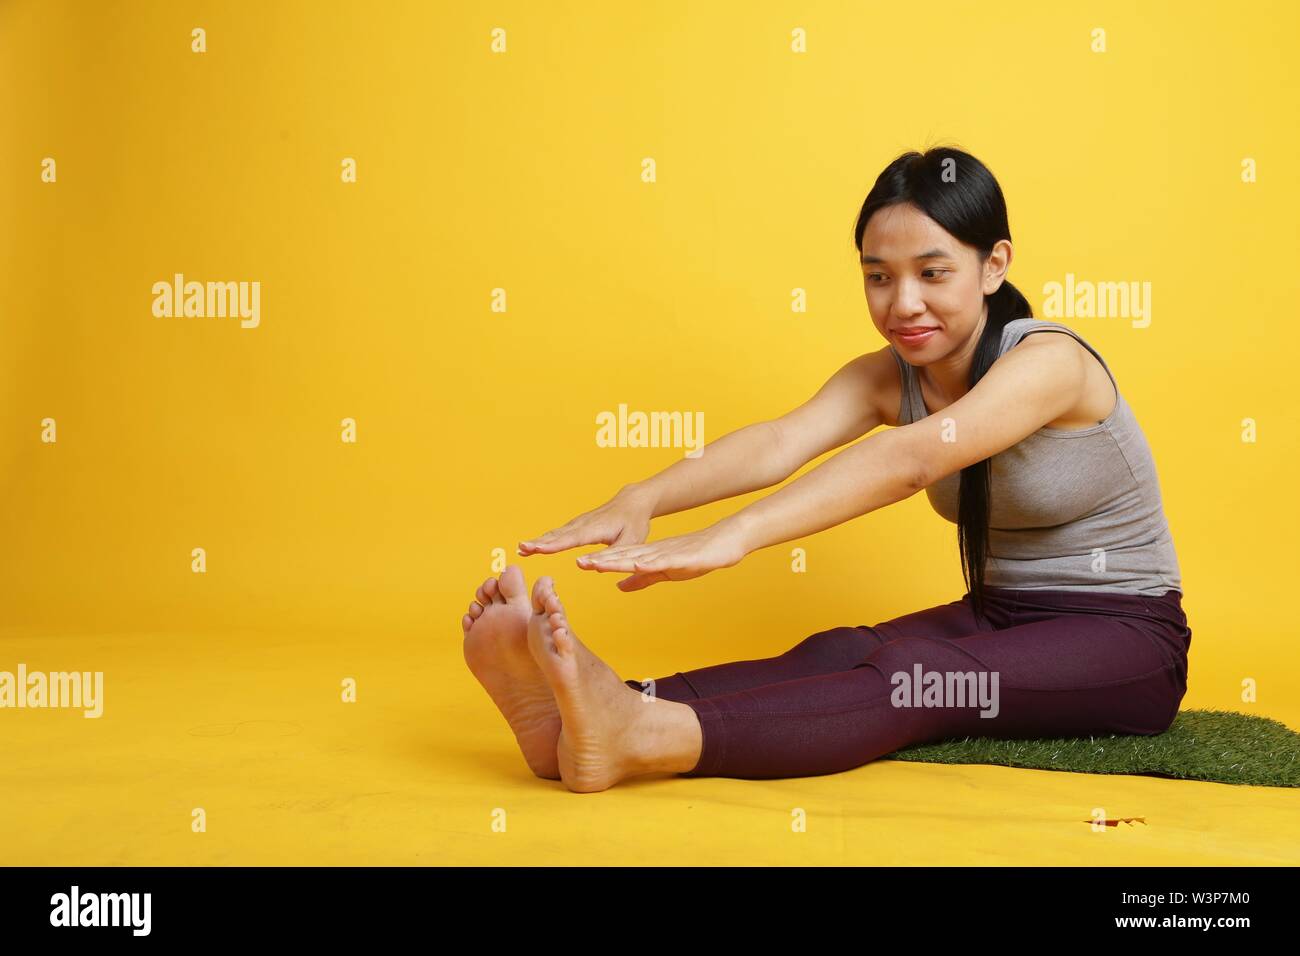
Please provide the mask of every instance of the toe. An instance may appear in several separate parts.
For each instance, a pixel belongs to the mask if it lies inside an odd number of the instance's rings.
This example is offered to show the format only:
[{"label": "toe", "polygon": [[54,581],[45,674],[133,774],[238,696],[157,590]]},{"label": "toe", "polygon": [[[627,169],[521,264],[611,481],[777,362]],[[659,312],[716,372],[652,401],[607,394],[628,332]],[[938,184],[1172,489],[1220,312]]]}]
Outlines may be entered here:
[{"label": "toe", "polygon": [[564,614],[564,608],[557,595],[552,591],[546,596],[545,607],[548,612]]},{"label": "toe", "polygon": [[528,591],[523,572],[519,565],[508,565],[499,580],[500,591],[508,603],[515,603],[527,600]]},{"label": "toe", "polygon": [[495,603],[504,603],[504,598],[500,596],[497,578],[490,578],[484,582],[483,589],[487,596]]},{"label": "toe", "polygon": [[533,618],[540,623],[535,628],[530,625],[530,649],[536,658],[539,653],[549,653],[554,650],[553,635],[553,629],[547,620],[540,618]]},{"label": "toe", "polygon": [[479,604],[485,606],[490,603],[490,597],[485,593],[484,586],[480,586],[476,591],[476,598]]},{"label": "toe", "polygon": [[571,638],[571,633],[565,625],[552,629],[552,640],[555,652],[558,656],[567,657],[572,654],[573,646]]},{"label": "toe", "polygon": [[467,632],[471,629],[474,619],[467,614],[462,617],[462,629]]},{"label": "toe", "polygon": [[545,575],[538,578],[535,582],[532,591],[532,605],[535,612],[540,613],[544,611],[546,598],[551,591],[553,582],[551,577]]},{"label": "toe", "polygon": [[468,609],[468,614],[475,619],[484,611],[484,607],[477,602],[471,602]]}]

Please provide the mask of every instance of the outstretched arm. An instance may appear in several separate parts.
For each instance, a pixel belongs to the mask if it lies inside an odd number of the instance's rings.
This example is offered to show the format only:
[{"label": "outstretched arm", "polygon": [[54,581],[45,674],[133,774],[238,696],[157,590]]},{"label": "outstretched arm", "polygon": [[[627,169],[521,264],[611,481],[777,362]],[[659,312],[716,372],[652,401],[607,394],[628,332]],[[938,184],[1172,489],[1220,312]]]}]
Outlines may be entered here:
[{"label": "outstretched arm", "polygon": [[607,549],[589,556],[584,566],[597,570],[633,572],[633,576],[618,583],[623,590],[633,590],[661,580],[683,580],[735,563],[754,550],[812,534],[903,499],[939,479],[1009,448],[1074,407],[1082,397],[1085,381],[1084,353],[1065,336],[1030,336],[997,360],[976,386],[956,402],[917,422],[867,437],[776,492],[701,531],[647,544]]},{"label": "outstretched arm", "polygon": [[861,355],[842,365],[807,401],[778,418],[749,425],[706,445],[700,458],[679,460],[658,474],[628,488],[653,502],[653,517],[671,514],[721,499],[741,495],[780,483],[809,461],[876,428],[881,422],[877,405],[883,377],[896,372],[892,358],[884,348],[876,353]]},{"label": "outstretched arm", "polygon": [[707,444],[700,457],[682,459],[650,478],[624,486],[610,501],[535,539],[519,542],[520,554],[552,553],[584,544],[603,543],[619,547],[643,543],[649,532],[650,519],[765,488],[783,481],[809,461],[868,432],[880,425],[879,398],[888,376],[898,376],[894,361],[886,348],[875,353],[859,356],[842,365],[809,400],[777,419],[746,426]]}]

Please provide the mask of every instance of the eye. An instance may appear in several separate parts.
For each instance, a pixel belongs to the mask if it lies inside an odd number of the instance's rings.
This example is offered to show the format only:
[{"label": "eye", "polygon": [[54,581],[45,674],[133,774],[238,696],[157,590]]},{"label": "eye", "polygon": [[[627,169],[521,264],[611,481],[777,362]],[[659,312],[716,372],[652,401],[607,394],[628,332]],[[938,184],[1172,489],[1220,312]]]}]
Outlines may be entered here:
[{"label": "eye", "polygon": [[[947,274],[952,270],[940,269],[926,269],[922,274],[927,277],[933,274],[935,278],[943,274]],[[874,279],[882,279],[886,278],[883,274],[877,273],[867,273],[866,278],[869,282]]]}]

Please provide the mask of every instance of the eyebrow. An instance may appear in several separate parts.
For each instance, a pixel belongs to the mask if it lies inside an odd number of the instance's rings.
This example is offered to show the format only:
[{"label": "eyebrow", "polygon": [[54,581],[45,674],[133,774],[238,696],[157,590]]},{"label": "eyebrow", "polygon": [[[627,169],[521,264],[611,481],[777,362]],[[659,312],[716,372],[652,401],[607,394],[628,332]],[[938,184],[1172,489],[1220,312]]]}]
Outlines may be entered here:
[{"label": "eyebrow", "polygon": [[[914,261],[918,261],[933,258],[943,258],[952,259],[953,257],[945,251],[938,249],[933,249],[914,257]],[[885,260],[874,256],[864,255],[861,260],[862,265],[873,264],[883,264]]]}]

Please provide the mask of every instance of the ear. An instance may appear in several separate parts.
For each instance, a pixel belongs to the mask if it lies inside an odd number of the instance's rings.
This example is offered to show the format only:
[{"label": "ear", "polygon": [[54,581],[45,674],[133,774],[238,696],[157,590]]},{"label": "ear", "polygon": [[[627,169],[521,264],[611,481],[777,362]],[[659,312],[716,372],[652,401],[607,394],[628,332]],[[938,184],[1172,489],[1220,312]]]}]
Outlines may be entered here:
[{"label": "ear", "polygon": [[1007,240],[999,240],[994,246],[983,266],[982,289],[984,295],[991,295],[999,289],[1005,279],[1006,274],[1013,259],[1014,252],[1011,243]]}]

